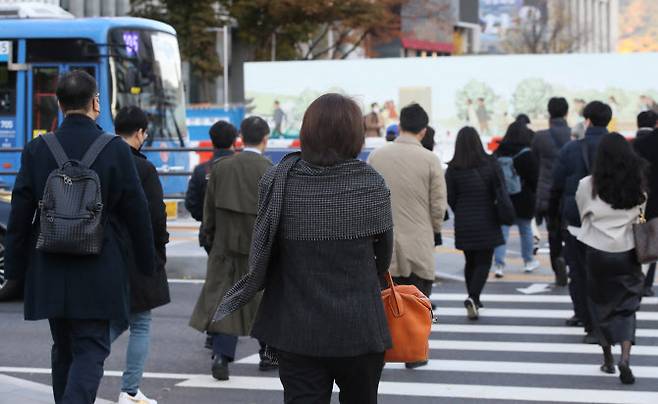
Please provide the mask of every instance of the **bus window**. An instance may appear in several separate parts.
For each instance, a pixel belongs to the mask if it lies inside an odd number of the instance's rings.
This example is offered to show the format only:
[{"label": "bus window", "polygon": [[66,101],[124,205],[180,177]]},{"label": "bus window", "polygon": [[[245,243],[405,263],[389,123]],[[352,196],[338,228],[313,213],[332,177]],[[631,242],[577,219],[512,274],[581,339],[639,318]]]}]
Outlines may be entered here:
[{"label": "bus window", "polygon": [[59,38],[55,39],[31,39],[27,41],[27,63],[70,62],[93,62],[98,60],[99,54],[98,46],[90,40],[84,39],[66,39]]},{"label": "bus window", "polygon": [[59,67],[33,67],[32,72],[33,75],[32,88],[33,103],[32,108],[32,133],[33,137],[55,130],[58,124],[58,106],[55,92],[59,73]]},{"label": "bus window", "polygon": [[9,69],[6,63],[0,63],[0,115],[15,115],[16,109],[16,72],[7,70]]}]

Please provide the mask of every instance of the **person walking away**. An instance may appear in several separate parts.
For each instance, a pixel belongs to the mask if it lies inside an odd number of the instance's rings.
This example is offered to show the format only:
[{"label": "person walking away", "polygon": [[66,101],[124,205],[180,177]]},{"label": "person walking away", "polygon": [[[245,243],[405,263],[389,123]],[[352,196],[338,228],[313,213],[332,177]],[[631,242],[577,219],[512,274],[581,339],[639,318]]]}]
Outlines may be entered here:
[{"label": "person walking away", "polygon": [[641,138],[652,134],[656,130],[658,122],[658,116],[655,112],[651,111],[643,111],[638,114],[637,119],[637,123],[638,129],[636,133],[636,140]]},{"label": "person walking away", "polygon": [[[220,159],[234,154],[234,145],[238,135],[238,130],[230,123],[226,121],[218,121],[209,129],[209,134],[214,150],[212,159],[196,166],[190,179],[185,198],[185,206],[195,220],[203,222],[203,210],[207,184],[211,168],[213,163]],[[207,254],[210,252],[211,244],[206,237],[201,225],[198,237],[199,241],[199,245],[205,249]],[[212,350],[212,336],[208,335],[205,341],[205,347]]]},{"label": "person walking away", "polygon": [[557,286],[566,286],[568,282],[566,267],[566,262],[563,252],[564,241],[562,235],[563,229],[559,214],[551,215],[549,209],[550,193],[553,181],[553,167],[562,147],[571,140],[571,130],[568,125],[566,119],[569,109],[568,101],[562,97],[552,97],[548,103],[548,110],[550,118],[548,129],[537,132],[533,140],[531,148],[533,153],[539,162],[539,174],[535,210],[536,217],[541,222],[545,222],[548,234],[551,266],[555,275],[555,282]]},{"label": "person walking away", "polygon": [[371,167],[357,158],[364,144],[364,130],[361,110],[353,100],[339,94],[325,94],[311,103],[304,115],[300,133],[301,151],[285,157],[279,165],[269,170],[260,183],[259,213],[254,231],[249,273],[228,292],[219,307],[215,318],[221,320],[251,300],[259,290],[265,290],[251,334],[266,343],[279,362],[279,376],[284,389],[285,404],[330,403],[334,381],[340,390],[339,399],[341,403],[375,404],[386,350],[392,346],[381,297],[380,283],[389,266],[393,241],[393,225],[389,192],[383,178]]},{"label": "person walking away", "polygon": [[464,302],[469,319],[477,319],[483,305],[479,297],[486,283],[491,266],[495,247],[504,244],[503,234],[498,219],[495,206],[495,188],[502,185],[502,173],[496,162],[484,150],[478,132],[472,127],[464,127],[458,132],[453,159],[449,163],[445,174],[448,196],[448,203],[454,214],[455,236],[455,247],[463,251],[465,258],[465,266],[464,270],[468,297]]},{"label": "person walking away", "polygon": [[[234,151],[234,144],[239,132],[233,125],[226,121],[218,121],[210,128],[209,133],[214,150],[212,159],[196,166],[190,179],[185,198],[185,206],[195,220],[202,222],[203,218],[203,212],[206,189],[211,167],[214,162],[224,157],[233,155]],[[209,253],[210,245],[204,238],[204,232],[200,230],[199,235],[199,241],[201,246]]]},{"label": "person walking away", "polygon": [[[440,233],[446,207],[446,191],[444,174],[438,156],[423,147],[420,141],[426,136],[429,117],[419,104],[411,104],[402,109],[400,115],[401,134],[395,141],[373,151],[369,156],[368,162],[384,179],[391,192],[395,240],[390,272],[395,283],[414,285],[429,298],[436,275],[434,254],[435,234]],[[407,363],[405,367],[410,368],[426,365],[427,361],[415,363]]]},{"label": "person walking away", "polygon": [[625,384],[633,384],[635,380],[630,367],[631,346],[635,343],[636,313],[640,307],[644,277],[636,256],[633,228],[644,207],[646,199],[645,161],[635,153],[624,137],[617,133],[604,135],[599,144],[596,158],[591,175],[580,180],[575,199],[582,219],[577,239],[587,245],[586,256],[588,279],[587,291],[593,328],[603,351],[604,362],[600,369],[606,373],[615,373],[611,344],[621,344],[621,357],[618,364],[620,381]]},{"label": "person walking away", "polygon": [[281,108],[279,100],[275,100],[274,105],[273,118],[275,126],[272,135],[275,137],[283,137],[282,127],[284,119],[286,118],[286,115],[282,108]]},{"label": "person walking away", "polygon": [[[134,267],[130,269],[130,316],[128,321],[112,321],[110,325],[110,339],[113,343],[127,328],[130,332],[126,356],[126,367],[122,377],[122,387],[117,404],[157,404],[156,400],[150,399],[142,393],[139,388],[149,350],[150,338],[151,310],[164,305],[170,302],[169,288],[165,269],[166,259],[166,245],[169,239],[166,210],[163,200],[163,190],[155,166],[139,151],[149,135],[147,134],[148,120],[146,114],[138,106],[123,107],[117,114],[114,122],[116,132],[130,147],[141,185],[147,200],[153,232],[156,266],[155,274],[146,277]],[[127,263],[134,265],[136,260],[127,244],[124,248]],[[129,240],[126,236],[123,241]]]},{"label": "person walking away", "polygon": [[484,98],[477,98],[477,105],[476,114],[480,129],[480,134],[483,136],[489,136],[490,134],[489,124],[490,118],[489,112],[488,112],[486,107]]},{"label": "person walking away", "polygon": [[[516,215],[515,224],[518,228],[521,241],[521,250],[524,263],[524,272],[531,273],[541,265],[534,257],[533,252],[534,243],[533,239],[532,222],[534,215],[536,193],[539,170],[537,159],[531,152],[530,146],[531,142],[531,130],[522,122],[516,121],[510,125],[495,155],[502,171],[506,189],[512,201]],[[501,225],[505,243],[497,247],[494,252],[494,266],[496,278],[502,278],[504,274],[506,251],[509,238],[510,226]]]},{"label": "person walking away", "polygon": [[579,181],[590,174],[598,145],[602,137],[608,133],[606,128],[611,118],[612,114],[610,107],[599,101],[592,101],[585,107],[584,112],[586,131],[583,139],[571,141],[561,149],[558,157],[554,164],[553,175],[553,183],[549,205],[551,215],[560,213],[563,226],[569,230],[564,233],[565,243],[565,255],[569,269],[569,290],[574,309],[574,316],[565,322],[570,326],[584,326],[586,334],[582,342],[594,344],[599,341],[592,332],[587,297],[587,275],[585,267],[585,245],[573,234],[578,232],[581,223],[575,196]]},{"label": "person walking away", "polygon": [[383,120],[380,115],[379,107],[377,103],[371,103],[371,112],[367,114],[364,118],[365,134],[366,137],[381,137],[381,130],[384,126]]},{"label": "person walking away", "polygon": [[[26,320],[48,319],[53,341],[51,356],[53,395],[55,404],[92,404],[95,400],[100,381],[103,375],[103,364],[110,352],[110,320],[126,321],[129,315],[128,271],[120,244],[124,231],[130,238],[130,245],[135,258],[135,267],[146,275],[152,274],[155,268],[153,235],[147,204],[128,145],[114,136],[106,135],[95,122],[100,113],[100,102],[95,79],[83,70],[73,70],[59,77],[56,92],[57,100],[65,118],[55,133],[35,138],[25,147],[21,157],[21,165],[12,194],[12,204],[6,238],[6,279],[25,280],[24,311]],[[84,217],[100,215],[100,223],[106,223],[94,229],[103,238],[100,252],[91,246],[92,238],[79,242],[75,247],[90,247],[84,250],[69,246],[65,253],[56,252],[46,241],[53,242],[52,234],[42,232],[39,228],[49,229],[42,219],[48,215],[48,223],[58,223],[53,211],[73,216],[70,204],[49,205],[62,199],[55,190],[43,201],[44,189],[57,190],[66,185],[75,191],[86,180],[79,177],[57,180],[63,176],[48,179],[52,172],[61,168],[65,173],[74,170],[88,171],[84,166],[90,169],[86,176],[97,174],[100,186],[100,199]],[[63,244],[71,238],[57,240]],[[81,165],[72,169],[71,164]],[[74,215],[84,214],[75,210]]]},{"label": "person walking away", "polygon": [[[650,165],[648,177],[648,197],[645,215],[647,221],[652,219],[658,217],[658,128],[657,115],[652,111],[641,112],[638,118],[638,125],[640,128],[634,141],[633,146],[636,153],[646,160]],[[643,292],[644,297],[654,296],[653,285],[655,277],[656,263],[651,263],[646,274]],[[649,131],[653,122],[653,131]]]},{"label": "person walking away", "polygon": [[[257,298],[237,312],[219,322],[211,321],[217,307],[222,297],[241,277],[247,273],[252,233],[257,212],[258,192],[258,184],[262,176],[273,163],[262,154],[266,148],[269,137],[269,126],[261,117],[249,117],[242,122],[240,131],[245,147],[241,153],[218,160],[212,166],[206,197],[204,210],[203,229],[211,246],[207,267],[206,279],[189,323],[191,327],[212,336],[213,355],[212,376],[219,380],[228,380],[229,376],[228,364],[234,360],[238,336],[249,335],[259,302]],[[264,355],[264,348],[261,344],[261,360],[258,368],[266,371],[275,367]]]}]

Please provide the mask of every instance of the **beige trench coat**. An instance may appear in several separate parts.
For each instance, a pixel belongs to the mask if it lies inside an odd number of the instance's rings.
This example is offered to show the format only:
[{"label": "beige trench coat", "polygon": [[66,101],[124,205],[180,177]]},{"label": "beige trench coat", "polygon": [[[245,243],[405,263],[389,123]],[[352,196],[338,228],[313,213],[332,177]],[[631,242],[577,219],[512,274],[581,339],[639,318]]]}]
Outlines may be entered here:
[{"label": "beige trench coat", "polygon": [[391,192],[395,240],[392,263],[389,270],[393,276],[409,277],[412,273],[423,279],[435,280],[434,233],[440,232],[447,204],[447,194],[443,169],[437,155],[422,147],[421,143],[413,136],[402,134],[392,143],[375,150],[369,155],[369,162],[384,178]]}]

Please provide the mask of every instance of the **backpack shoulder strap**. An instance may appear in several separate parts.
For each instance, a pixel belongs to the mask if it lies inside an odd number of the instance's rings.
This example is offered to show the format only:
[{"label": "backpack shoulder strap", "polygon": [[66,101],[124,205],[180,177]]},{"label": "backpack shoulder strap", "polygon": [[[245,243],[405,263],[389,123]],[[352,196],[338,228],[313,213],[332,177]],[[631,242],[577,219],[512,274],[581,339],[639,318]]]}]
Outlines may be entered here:
[{"label": "backpack shoulder strap", "polygon": [[590,165],[589,154],[588,145],[584,138],[579,141],[582,155],[587,173],[588,174],[590,174],[591,170],[590,169]]},{"label": "backpack shoulder strap", "polygon": [[92,144],[87,151],[81,160],[81,164],[86,167],[90,168],[104,148],[113,140],[119,136],[106,133],[99,136]]},{"label": "backpack shoulder strap", "polygon": [[525,147],[516,154],[512,157],[513,160],[520,156],[521,155],[527,152],[531,151],[531,149],[527,147]]},{"label": "backpack shoulder strap", "polygon": [[60,169],[69,161],[68,157],[60,143],[57,139],[54,133],[51,132],[41,136],[55,159]]}]

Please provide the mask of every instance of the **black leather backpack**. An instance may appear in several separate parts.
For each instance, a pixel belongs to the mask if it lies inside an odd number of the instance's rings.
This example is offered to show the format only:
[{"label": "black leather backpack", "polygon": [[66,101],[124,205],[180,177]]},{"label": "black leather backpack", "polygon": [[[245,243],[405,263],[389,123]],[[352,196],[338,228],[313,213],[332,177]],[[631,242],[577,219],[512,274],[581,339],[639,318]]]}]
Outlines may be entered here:
[{"label": "black leather backpack", "polygon": [[80,161],[69,159],[53,132],[42,137],[57,162],[58,168],[50,173],[46,182],[43,196],[39,203],[40,232],[38,236],[36,248],[41,252],[77,255],[100,255],[103,243],[103,207],[100,181],[97,173],[90,168],[106,145],[118,136],[103,134],[95,140]]}]

